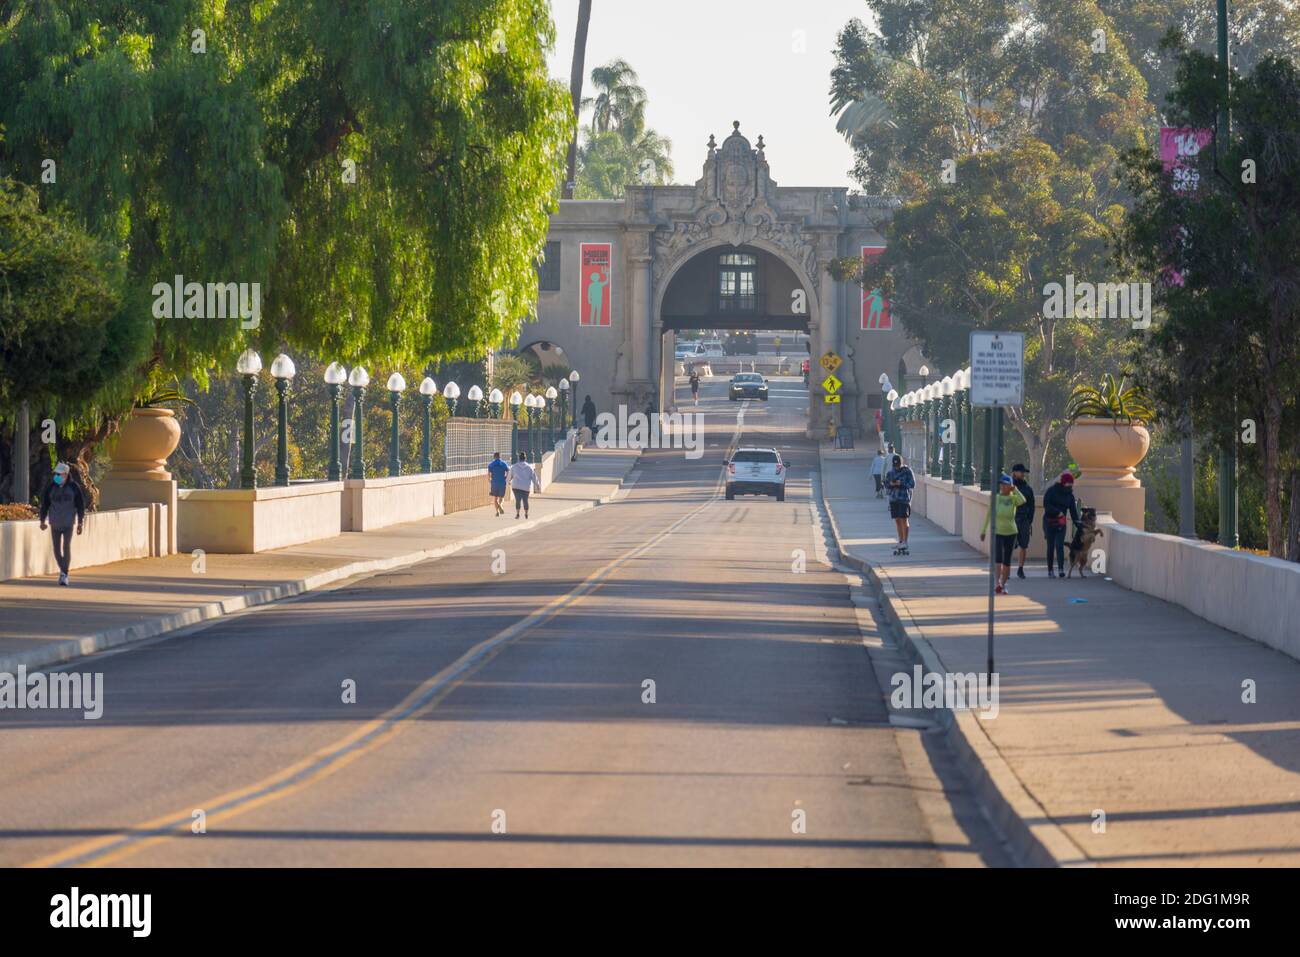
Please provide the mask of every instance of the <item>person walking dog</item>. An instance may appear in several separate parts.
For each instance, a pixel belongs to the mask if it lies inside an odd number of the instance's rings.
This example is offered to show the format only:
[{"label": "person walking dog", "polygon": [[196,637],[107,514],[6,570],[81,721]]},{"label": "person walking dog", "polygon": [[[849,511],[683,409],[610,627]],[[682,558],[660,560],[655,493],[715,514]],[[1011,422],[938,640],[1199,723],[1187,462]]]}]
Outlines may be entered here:
[{"label": "person walking dog", "polygon": [[516,518],[520,518],[520,510],[522,505],[523,517],[527,519],[528,515],[530,491],[535,490],[540,494],[541,490],[540,482],[533,468],[528,462],[526,453],[521,451],[518,455],[518,461],[509,468],[509,483],[513,491],[516,508]]},{"label": "person walking dog", "polygon": [[[1010,568],[1013,552],[1018,540],[1016,517],[1019,507],[1025,504],[1025,498],[1016,487],[1011,476],[1004,472],[1000,477],[999,492],[994,498],[995,518],[995,530],[994,553],[997,566],[995,588],[997,594],[1007,594],[1007,583],[1010,576]],[[980,536],[981,542],[986,539],[990,516],[986,511]]]},{"label": "person walking dog", "polygon": [[64,587],[69,584],[69,571],[71,560],[71,540],[74,523],[78,535],[82,534],[84,529],[85,499],[84,493],[71,474],[68,463],[60,462],[54,468],[51,480],[42,494],[39,514],[41,531],[49,527],[51,531],[54,555],[59,571],[59,584]]},{"label": "person walking dog", "polygon": [[1074,476],[1070,471],[1063,471],[1055,483],[1043,493],[1043,528],[1047,543],[1047,573],[1049,578],[1053,576],[1054,564],[1060,578],[1066,578],[1066,570],[1064,550],[1067,515],[1077,528],[1080,523],[1080,513],[1073,491]]}]

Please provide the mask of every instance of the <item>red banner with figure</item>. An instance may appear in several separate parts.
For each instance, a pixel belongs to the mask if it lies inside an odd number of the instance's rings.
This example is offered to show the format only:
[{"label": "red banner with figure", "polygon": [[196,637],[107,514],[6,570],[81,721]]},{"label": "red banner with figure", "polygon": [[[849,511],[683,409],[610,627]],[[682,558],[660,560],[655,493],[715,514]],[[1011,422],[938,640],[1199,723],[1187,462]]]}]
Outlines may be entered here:
[{"label": "red banner with figure", "polygon": [[[892,329],[892,320],[889,303],[879,288],[868,289],[864,287],[862,291],[861,316],[861,330],[886,331]],[[862,259],[864,267],[884,253],[885,247],[880,245],[862,246]]]},{"label": "red banner with figure", "polygon": [[611,325],[612,309],[612,280],[611,243],[582,243],[580,253],[580,306],[579,325],[585,327],[607,327]]}]

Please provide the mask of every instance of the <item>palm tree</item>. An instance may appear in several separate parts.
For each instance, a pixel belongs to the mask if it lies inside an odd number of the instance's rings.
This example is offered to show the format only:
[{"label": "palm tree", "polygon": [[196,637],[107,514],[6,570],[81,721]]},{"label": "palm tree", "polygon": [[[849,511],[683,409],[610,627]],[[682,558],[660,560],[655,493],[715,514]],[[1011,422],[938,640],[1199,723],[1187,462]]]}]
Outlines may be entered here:
[{"label": "palm tree", "polygon": [[592,107],[592,133],[602,133],[614,130],[638,131],[644,120],[646,92],[639,84],[639,77],[633,68],[621,58],[593,70],[591,76],[593,85],[599,92],[595,98],[584,100],[582,105]]},{"label": "palm tree", "polygon": [[592,0],[579,0],[579,8],[571,73],[571,94],[575,119],[575,125],[567,157],[567,172],[562,194],[564,199],[572,199],[575,185],[578,145],[578,127],[580,119],[580,112],[583,104],[582,89],[585,70],[585,58],[587,39],[591,15]]}]

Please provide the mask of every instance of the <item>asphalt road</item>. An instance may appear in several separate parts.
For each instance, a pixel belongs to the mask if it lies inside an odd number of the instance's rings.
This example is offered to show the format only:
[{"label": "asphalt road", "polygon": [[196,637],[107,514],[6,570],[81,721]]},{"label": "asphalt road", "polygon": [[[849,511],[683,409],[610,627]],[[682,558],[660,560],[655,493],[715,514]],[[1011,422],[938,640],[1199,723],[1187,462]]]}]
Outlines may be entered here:
[{"label": "asphalt road", "polygon": [[[702,457],[689,461],[680,450],[646,452],[634,489],[614,503],[490,546],[257,610],[184,636],[85,659],[63,669],[104,673],[105,714],[96,722],[58,712],[0,711],[0,865],[749,865],[922,866],[1005,862],[933,733],[891,726],[844,575],[818,561],[820,533],[810,495],[817,451],[802,437],[808,393],[795,379],[774,382],[771,402],[727,403],[724,381],[707,382],[701,404],[710,434]],[[792,465],[785,504],[766,497],[723,501],[719,481],[725,450],[736,439],[779,446]]]}]

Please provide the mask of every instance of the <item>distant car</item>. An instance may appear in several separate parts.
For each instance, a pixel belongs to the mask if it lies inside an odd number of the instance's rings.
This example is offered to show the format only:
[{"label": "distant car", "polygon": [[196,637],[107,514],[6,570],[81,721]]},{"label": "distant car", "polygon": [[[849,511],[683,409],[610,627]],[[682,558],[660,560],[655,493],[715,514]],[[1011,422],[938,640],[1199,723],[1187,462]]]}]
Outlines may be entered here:
[{"label": "distant car", "polygon": [[764,377],[757,373],[737,373],[731,380],[729,387],[729,400],[734,401],[745,398],[755,398],[768,401],[768,386]]},{"label": "distant car", "polygon": [[786,468],[777,449],[761,447],[738,448],[727,465],[725,496],[727,500],[733,500],[737,494],[773,495],[779,503],[785,501],[785,488]]},{"label": "distant car", "polygon": [[689,342],[676,345],[675,356],[678,361],[705,358],[706,354],[705,350],[699,342]]},{"label": "distant car", "polygon": [[718,339],[708,339],[702,341],[700,344],[706,357],[713,358],[720,358],[726,355],[722,341]]}]

